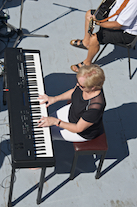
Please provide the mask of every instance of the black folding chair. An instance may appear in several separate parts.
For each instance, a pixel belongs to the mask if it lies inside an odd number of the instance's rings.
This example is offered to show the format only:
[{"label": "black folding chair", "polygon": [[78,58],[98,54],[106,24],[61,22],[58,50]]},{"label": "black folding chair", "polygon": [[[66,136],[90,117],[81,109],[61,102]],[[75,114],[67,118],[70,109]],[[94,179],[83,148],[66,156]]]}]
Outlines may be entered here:
[{"label": "black folding chair", "polygon": [[[129,72],[129,78],[132,79],[133,75],[131,75],[131,71],[130,56],[130,50],[131,48],[135,49],[136,44],[137,40],[137,35],[132,42],[128,44],[122,44],[118,43],[114,45],[120,46],[126,48],[127,48],[128,52],[128,58]],[[96,62],[104,50],[108,44],[105,44],[104,46],[96,58],[93,63],[97,63]]]}]

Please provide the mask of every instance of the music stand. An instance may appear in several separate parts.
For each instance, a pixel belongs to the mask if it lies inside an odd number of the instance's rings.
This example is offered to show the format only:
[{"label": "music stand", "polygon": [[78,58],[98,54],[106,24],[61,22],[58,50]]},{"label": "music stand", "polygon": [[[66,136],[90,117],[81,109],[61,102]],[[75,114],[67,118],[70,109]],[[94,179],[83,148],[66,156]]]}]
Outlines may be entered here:
[{"label": "music stand", "polygon": [[13,46],[14,49],[18,43],[19,40],[20,42],[23,38],[24,37],[28,37],[26,36],[31,37],[43,37],[47,38],[50,36],[46,35],[44,35],[34,34],[36,35],[32,34],[24,34],[22,30],[22,20],[23,6],[23,0],[21,0],[21,4],[20,15],[20,24],[19,29],[16,28],[12,25],[6,22],[4,22],[8,28],[9,27],[12,31],[13,29],[17,34],[18,35],[16,40]]}]

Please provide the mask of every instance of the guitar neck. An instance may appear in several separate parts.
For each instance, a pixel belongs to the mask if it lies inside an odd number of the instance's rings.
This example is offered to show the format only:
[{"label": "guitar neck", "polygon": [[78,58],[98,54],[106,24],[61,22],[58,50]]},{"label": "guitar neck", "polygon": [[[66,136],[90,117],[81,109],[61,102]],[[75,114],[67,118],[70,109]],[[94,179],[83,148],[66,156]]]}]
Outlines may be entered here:
[{"label": "guitar neck", "polygon": [[103,3],[104,3],[108,0],[102,0],[102,1],[96,10],[95,9],[94,15],[96,16],[99,10],[99,9]]}]

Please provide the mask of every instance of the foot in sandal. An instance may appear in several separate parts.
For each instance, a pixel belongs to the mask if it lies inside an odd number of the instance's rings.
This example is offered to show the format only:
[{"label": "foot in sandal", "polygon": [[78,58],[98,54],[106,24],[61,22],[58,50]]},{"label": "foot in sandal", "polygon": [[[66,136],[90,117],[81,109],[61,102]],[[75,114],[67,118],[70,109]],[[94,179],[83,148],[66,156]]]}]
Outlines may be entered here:
[{"label": "foot in sandal", "polygon": [[88,49],[85,45],[84,47],[83,40],[78,39],[76,40],[71,40],[70,44],[75,47],[76,47],[88,50]]},{"label": "foot in sandal", "polygon": [[74,65],[71,66],[71,70],[77,73],[80,67],[81,68],[83,66],[85,66],[84,62],[81,62],[81,63]]}]

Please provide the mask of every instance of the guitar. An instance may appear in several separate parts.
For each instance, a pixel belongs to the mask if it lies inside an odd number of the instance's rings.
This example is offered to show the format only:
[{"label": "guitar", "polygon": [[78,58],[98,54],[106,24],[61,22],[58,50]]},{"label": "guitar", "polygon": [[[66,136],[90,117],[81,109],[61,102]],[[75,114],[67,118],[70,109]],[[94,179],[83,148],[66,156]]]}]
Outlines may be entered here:
[{"label": "guitar", "polygon": [[[101,20],[107,18],[109,13],[109,12],[116,2],[116,0],[103,0],[99,6],[96,10],[91,10],[92,12],[95,16],[97,20]],[[89,24],[88,34],[89,33],[91,35],[94,29],[95,25],[95,20],[94,22],[93,18],[91,18]]]}]

